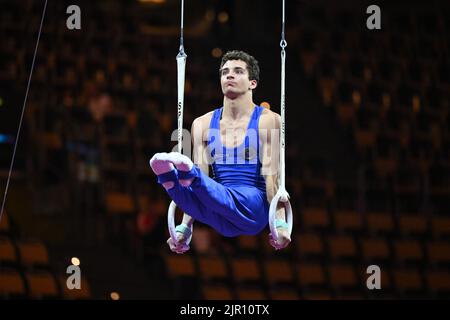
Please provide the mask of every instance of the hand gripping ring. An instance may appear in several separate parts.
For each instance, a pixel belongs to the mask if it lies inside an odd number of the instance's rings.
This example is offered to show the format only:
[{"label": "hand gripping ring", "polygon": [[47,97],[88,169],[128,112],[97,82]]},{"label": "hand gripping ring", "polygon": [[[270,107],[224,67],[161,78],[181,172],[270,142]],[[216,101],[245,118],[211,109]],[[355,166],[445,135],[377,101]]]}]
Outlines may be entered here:
[{"label": "hand gripping ring", "polygon": [[[176,229],[175,224],[175,219],[176,205],[174,201],[173,200],[170,204],[168,211],[168,225],[169,233],[174,242],[177,243]],[[191,241],[192,237],[193,228],[191,225],[191,234],[186,243],[186,245],[182,246],[188,248],[188,246]]]},{"label": "hand gripping ring", "polygon": [[286,222],[287,220],[289,234],[293,233],[292,232],[293,224],[293,218],[292,209],[291,205],[289,201],[289,195],[285,189],[279,189],[277,193],[273,198],[270,205],[269,212],[269,225],[272,236],[275,241],[278,241],[278,233],[276,229],[276,211],[278,203],[281,201],[284,205],[286,212]]}]

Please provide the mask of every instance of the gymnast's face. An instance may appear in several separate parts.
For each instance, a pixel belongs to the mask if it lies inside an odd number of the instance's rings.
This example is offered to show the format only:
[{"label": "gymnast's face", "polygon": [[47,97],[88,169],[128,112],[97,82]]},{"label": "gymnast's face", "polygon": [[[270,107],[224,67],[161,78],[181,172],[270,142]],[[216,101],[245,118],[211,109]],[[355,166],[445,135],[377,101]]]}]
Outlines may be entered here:
[{"label": "gymnast's face", "polygon": [[223,66],[220,72],[221,78],[221,85],[223,94],[229,98],[233,99],[248,92],[256,88],[257,84],[256,80],[250,80],[248,71],[247,66],[245,62],[241,60],[228,60]]}]

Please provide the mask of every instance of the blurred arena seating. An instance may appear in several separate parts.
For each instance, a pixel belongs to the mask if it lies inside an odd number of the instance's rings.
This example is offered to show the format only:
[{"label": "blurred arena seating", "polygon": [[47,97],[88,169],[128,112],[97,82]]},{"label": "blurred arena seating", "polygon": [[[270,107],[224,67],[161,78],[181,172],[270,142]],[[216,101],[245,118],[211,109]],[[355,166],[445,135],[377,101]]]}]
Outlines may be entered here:
[{"label": "blurred arena seating", "polygon": [[[176,256],[165,245],[167,234],[164,215],[170,200],[157,184],[147,162],[155,152],[173,149],[170,133],[176,128],[176,65],[177,35],[144,34],[145,15],[134,2],[108,7],[81,0],[84,12],[92,12],[92,18],[83,20],[83,32],[67,32],[63,20],[51,17],[50,12],[64,12],[64,2],[50,5],[38,53],[25,119],[28,160],[16,172],[34,172],[30,182],[36,195],[35,210],[51,217],[65,211],[75,223],[72,233],[83,237],[87,243],[119,243],[137,263],[143,263],[170,284],[170,298],[229,299],[397,299],[450,297],[450,36],[450,7],[442,2],[441,6],[412,5],[408,10],[393,4],[384,10],[382,31],[365,30],[365,12],[360,7],[330,5],[325,1],[299,1],[290,12],[296,23],[288,24],[289,59],[305,82],[315,89],[308,94],[316,97],[336,130],[351,146],[352,154],[357,160],[354,179],[338,180],[339,170],[327,161],[303,161],[296,157],[295,137],[301,132],[293,117],[288,119],[287,186],[295,213],[292,243],[285,250],[275,251],[269,246],[267,230],[255,237],[221,238],[211,229],[200,224],[195,227],[190,253]],[[65,275],[55,271],[44,240],[22,238],[5,214],[0,225],[0,298],[89,299],[91,283],[85,280],[83,292],[68,291],[64,284]],[[32,46],[20,40],[28,33],[27,41],[32,44],[41,9],[30,0],[23,6],[7,0],[0,15],[3,45],[0,49],[0,84],[13,82],[25,89]],[[186,90],[185,126],[189,128],[192,120],[221,103],[217,72],[220,60],[210,56],[212,42],[193,36],[189,39]],[[367,290],[367,268],[377,264],[382,270],[382,290]],[[136,222],[142,212],[151,216],[147,232],[140,232]],[[263,80],[278,87],[278,74],[271,79],[264,73]],[[290,101],[293,108],[297,92],[289,90]],[[254,44],[256,58],[263,47]],[[5,95],[4,105],[14,100]]]}]

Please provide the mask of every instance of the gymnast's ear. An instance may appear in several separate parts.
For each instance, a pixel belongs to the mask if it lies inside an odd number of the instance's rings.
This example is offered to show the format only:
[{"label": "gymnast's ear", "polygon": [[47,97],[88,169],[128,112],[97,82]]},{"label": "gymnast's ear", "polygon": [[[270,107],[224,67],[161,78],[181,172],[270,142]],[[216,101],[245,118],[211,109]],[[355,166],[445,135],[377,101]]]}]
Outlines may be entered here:
[{"label": "gymnast's ear", "polygon": [[257,80],[250,80],[250,85],[248,90],[252,90],[256,88],[257,86]]}]

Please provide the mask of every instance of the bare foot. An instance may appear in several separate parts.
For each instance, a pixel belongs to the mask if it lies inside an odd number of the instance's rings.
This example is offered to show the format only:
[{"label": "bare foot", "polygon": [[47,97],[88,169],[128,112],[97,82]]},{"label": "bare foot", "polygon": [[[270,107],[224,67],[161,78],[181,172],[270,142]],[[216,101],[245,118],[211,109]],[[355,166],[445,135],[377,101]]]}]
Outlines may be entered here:
[{"label": "bare foot", "polygon": [[[167,157],[179,171],[183,171],[188,172],[192,169],[194,164],[193,163],[188,157],[180,153],[176,152],[172,152],[168,154],[167,153]],[[194,178],[190,178],[188,179],[180,179],[179,181],[182,186],[186,187],[190,186]]]},{"label": "bare foot", "polygon": [[[153,171],[156,175],[159,175],[174,170],[174,166],[170,160],[168,158],[168,154],[166,153],[157,153],[150,159],[149,163]],[[168,190],[174,187],[174,182],[172,181],[168,181],[162,184],[165,189]]]}]

